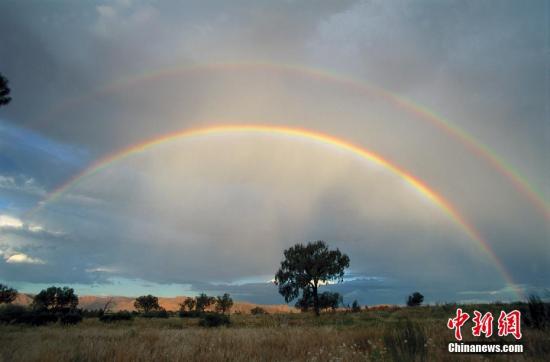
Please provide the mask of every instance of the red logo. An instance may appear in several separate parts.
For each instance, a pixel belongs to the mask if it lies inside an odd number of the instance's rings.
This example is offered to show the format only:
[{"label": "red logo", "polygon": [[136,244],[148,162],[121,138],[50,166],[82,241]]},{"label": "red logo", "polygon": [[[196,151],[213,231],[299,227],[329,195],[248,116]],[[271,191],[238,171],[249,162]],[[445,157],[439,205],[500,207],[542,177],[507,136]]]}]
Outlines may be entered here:
[{"label": "red logo", "polygon": [[[522,338],[521,327],[521,314],[519,310],[514,310],[508,313],[501,311],[498,321],[498,336],[503,336],[512,335],[518,340]],[[492,313],[488,312],[483,314],[475,309],[472,321],[474,325],[472,328],[472,335],[480,337],[482,334],[487,338],[493,335],[493,323],[494,319]],[[456,312],[456,317],[448,319],[447,327],[452,330],[454,330],[455,340],[462,341],[462,334],[461,329],[471,316],[468,313],[464,312],[459,307]]]}]

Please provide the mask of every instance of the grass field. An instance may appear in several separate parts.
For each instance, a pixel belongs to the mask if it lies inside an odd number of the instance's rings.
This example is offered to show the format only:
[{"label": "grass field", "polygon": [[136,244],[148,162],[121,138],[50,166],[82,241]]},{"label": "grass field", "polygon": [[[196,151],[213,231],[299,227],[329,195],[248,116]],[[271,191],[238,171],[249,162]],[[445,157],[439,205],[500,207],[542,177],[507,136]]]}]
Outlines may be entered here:
[{"label": "grass field", "polygon": [[[421,307],[384,310],[371,310],[358,313],[326,313],[318,318],[308,314],[232,315],[230,327],[210,328],[199,327],[197,319],[172,317],[167,319],[152,319],[136,318],[132,321],[105,324],[94,318],[87,318],[80,324],[73,326],[52,325],[40,327],[9,325],[0,325],[0,361],[57,361],[61,360],[84,361],[106,360],[113,361],[209,361],[214,360],[261,361],[269,360],[280,361],[294,360],[307,361],[413,360],[480,360],[485,359],[510,360],[532,360],[547,361],[550,354],[550,332],[523,327],[524,354],[483,355],[451,354],[447,351],[447,344],[453,340],[452,332],[446,328],[446,321],[455,312],[443,307]],[[465,341],[480,340],[484,337],[472,337],[470,331],[471,325],[463,329]],[[512,337],[490,337],[490,341],[517,343]]]}]

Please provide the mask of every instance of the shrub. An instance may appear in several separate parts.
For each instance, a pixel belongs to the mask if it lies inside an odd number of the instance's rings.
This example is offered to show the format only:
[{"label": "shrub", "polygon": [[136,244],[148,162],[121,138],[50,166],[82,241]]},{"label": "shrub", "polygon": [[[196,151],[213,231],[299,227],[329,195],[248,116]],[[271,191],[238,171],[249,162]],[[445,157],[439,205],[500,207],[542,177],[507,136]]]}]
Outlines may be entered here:
[{"label": "shrub", "polygon": [[23,314],[19,320],[15,321],[15,323],[21,323],[36,326],[44,325],[58,322],[59,316],[56,314],[54,314],[43,311],[33,310]]},{"label": "shrub", "polygon": [[17,290],[14,289],[0,283],[0,304],[5,303],[9,304],[13,302],[16,298],[18,293]]},{"label": "shrub", "polygon": [[205,313],[201,318],[200,322],[199,320],[199,325],[205,327],[218,327],[224,325],[228,325],[230,324],[230,320],[229,316],[224,314],[210,313]]},{"label": "shrub", "polygon": [[141,314],[141,317],[146,318],[168,318],[169,316],[168,312],[164,309],[161,309],[157,310],[152,310],[148,312]]},{"label": "shrub", "polygon": [[260,307],[257,306],[257,307],[251,309],[250,313],[253,315],[259,315],[268,314],[268,312],[264,309]]},{"label": "shrub", "polygon": [[112,313],[106,313],[100,316],[99,319],[102,322],[106,323],[110,323],[120,321],[128,321],[133,319],[133,314],[127,311],[118,311],[120,312]]},{"label": "shrub", "polygon": [[361,312],[361,307],[358,302],[357,300],[354,300],[352,304],[351,310],[354,314],[355,313]]},{"label": "shrub", "polygon": [[156,296],[150,295],[145,295],[139,297],[135,299],[134,303],[134,307],[135,307],[137,311],[145,313],[145,314],[151,312],[151,311],[160,310],[161,308],[158,302],[158,298]]},{"label": "shrub", "polygon": [[411,307],[420,306],[422,303],[424,299],[424,297],[421,293],[417,292],[414,292],[414,293],[408,296],[407,302],[407,306]]},{"label": "shrub", "polygon": [[427,338],[423,330],[419,324],[408,321],[400,323],[396,327],[386,331],[384,335],[384,341],[385,345],[388,349],[389,355],[393,361],[409,361],[418,360],[422,361],[426,360],[426,350]]},{"label": "shrub", "polygon": [[544,303],[538,295],[533,294],[528,297],[528,313],[525,319],[526,324],[531,327],[538,329],[544,329],[550,326],[550,306],[548,303]]},{"label": "shrub", "polygon": [[181,310],[180,310],[178,314],[180,318],[197,318],[201,317],[202,313],[198,311],[194,310],[189,311]]},{"label": "shrub", "polygon": [[24,314],[28,313],[28,309],[26,307],[19,305],[7,304],[0,307],[0,323],[7,323],[5,324],[14,323],[19,323],[21,320]]},{"label": "shrub", "polygon": [[81,314],[81,313],[76,312],[72,312],[70,313],[61,315],[59,319],[60,323],[64,325],[73,325],[77,324],[81,322],[83,318]]}]

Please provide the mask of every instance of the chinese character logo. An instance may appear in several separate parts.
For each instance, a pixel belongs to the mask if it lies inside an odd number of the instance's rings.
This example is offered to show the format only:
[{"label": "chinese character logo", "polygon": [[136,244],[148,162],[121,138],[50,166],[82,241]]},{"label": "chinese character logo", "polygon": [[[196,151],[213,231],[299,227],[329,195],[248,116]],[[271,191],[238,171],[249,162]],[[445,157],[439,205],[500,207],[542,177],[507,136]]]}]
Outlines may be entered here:
[{"label": "chinese character logo", "polygon": [[[512,335],[518,340],[522,338],[521,327],[521,314],[519,310],[514,310],[508,313],[501,311],[498,320],[498,336],[505,336]],[[472,328],[472,335],[478,337],[483,335],[487,338],[493,336],[493,323],[494,319],[492,313],[488,312],[483,314],[475,309],[472,321],[474,325]],[[455,340],[462,341],[462,333],[461,329],[470,318],[470,315],[458,308],[456,312],[456,317],[448,319],[447,326],[450,330],[454,330]]]}]

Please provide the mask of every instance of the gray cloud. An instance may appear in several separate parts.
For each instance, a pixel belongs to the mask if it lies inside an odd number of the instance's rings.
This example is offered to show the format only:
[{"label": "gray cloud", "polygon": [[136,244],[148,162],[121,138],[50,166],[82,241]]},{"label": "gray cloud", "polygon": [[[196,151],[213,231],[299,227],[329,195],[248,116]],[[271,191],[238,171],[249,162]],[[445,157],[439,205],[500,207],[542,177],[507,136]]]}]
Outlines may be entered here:
[{"label": "gray cloud", "polygon": [[[549,273],[548,232],[545,220],[509,181],[467,148],[416,114],[403,110],[377,93],[294,69],[271,66],[203,66],[212,63],[277,63],[319,68],[383,88],[426,105],[485,144],[538,189],[548,196],[548,83],[543,76],[548,59],[545,42],[545,1],[506,2],[452,1],[448,2],[324,1],[314,3],[258,1],[159,1],[126,1],[98,2],[3,2],[0,6],[0,71],[10,79],[14,102],[0,111],[0,211],[45,229],[40,232],[22,228],[2,229],[1,244],[5,249],[46,263],[0,263],[3,278],[20,282],[108,283],[111,277],[145,280],[155,284],[192,284],[196,289],[233,291],[239,298],[265,302],[279,301],[273,286],[263,283],[234,283],[239,280],[273,274],[285,247],[308,240],[325,239],[352,256],[352,271],[360,276],[380,275],[383,280],[359,279],[332,287],[366,304],[398,303],[413,289],[424,291],[429,300],[512,298],[489,256],[448,215],[393,174],[342,151],[305,140],[258,136],[214,136],[173,142],[118,162],[84,179],[27,220],[25,212],[94,159],[148,138],[186,128],[221,123],[260,123],[310,128],[341,137],[378,153],[409,170],[447,198],[477,228],[518,283],[528,288],[548,288],[541,276]],[[153,77],[139,77],[178,66],[180,70]]]}]

